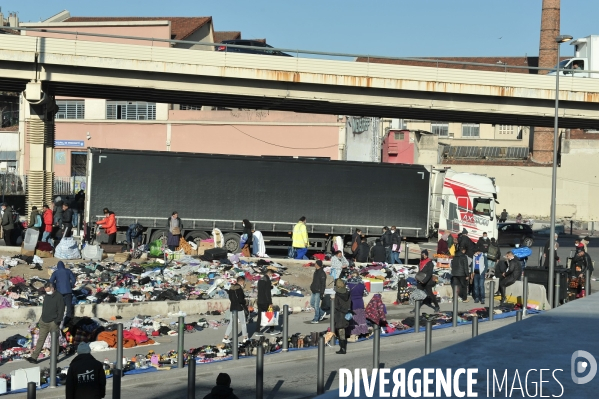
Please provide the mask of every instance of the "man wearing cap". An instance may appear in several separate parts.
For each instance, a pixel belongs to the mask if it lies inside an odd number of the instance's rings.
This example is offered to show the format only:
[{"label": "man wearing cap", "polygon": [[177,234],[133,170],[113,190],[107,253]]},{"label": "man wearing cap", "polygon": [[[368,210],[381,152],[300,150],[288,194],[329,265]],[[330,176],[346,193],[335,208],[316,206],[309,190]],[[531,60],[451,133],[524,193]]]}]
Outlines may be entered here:
[{"label": "man wearing cap", "polygon": [[43,301],[41,318],[38,320],[39,332],[38,339],[35,348],[30,357],[24,358],[31,363],[36,364],[40,353],[47,337],[52,331],[58,331],[58,328],[62,321],[65,311],[65,305],[63,297],[60,293],[56,291],[53,284],[48,282],[43,286],[46,294]]},{"label": "man wearing cap", "polygon": [[220,373],[217,377],[216,381],[216,385],[209,394],[204,397],[204,399],[238,399],[238,397],[233,393],[233,389],[230,387],[231,383],[231,377],[226,373]]},{"label": "man wearing cap", "polygon": [[311,322],[312,324],[316,324],[324,318],[325,312],[321,310],[320,305],[322,297],[323,298],[326,285],[326,274],[323,269],[323,264],[321,260],[317,260],[315,264],[315,270],[313,276],[313,280],[311,284],[310,289],[312,292],[310,302],[310,306],[314,308],[315,314],[313,319]]},{"label": "man wearing cap", "polygon": [[66,399],[77,399],[81,398],[90,399],[101,399],[105,397],[106,389],[106,378],[103,364],[92,356],[89,344],[83,342],[78,345],[77,351],[77,355],[73,360],[68,368],[66,380],[66,390],[65,395]]}]

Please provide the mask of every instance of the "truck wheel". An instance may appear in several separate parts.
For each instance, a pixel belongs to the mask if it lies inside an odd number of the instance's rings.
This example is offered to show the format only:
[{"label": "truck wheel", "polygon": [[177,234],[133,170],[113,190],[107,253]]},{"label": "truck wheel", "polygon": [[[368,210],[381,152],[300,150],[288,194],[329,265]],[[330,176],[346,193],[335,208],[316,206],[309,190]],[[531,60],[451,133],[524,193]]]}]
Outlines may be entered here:
[{"label": "truck wheel", "polygon": [[224,246],[224,248],[228,251],[235,254],[241,252],[240,243],[241,238],[239,234],[235,233],[228,233],[223,236]]},{"label": "truck wheel", "polygon": [[185,240],[188,241],[192,241],[198,244],[199,244],[199,241],[204,240],[210,238],[209,234],[208,234],[204,231],[189,231],[185,236]]},{"label": "truck wheel", "polygon": [[150,243],[162,238],[167,238],[168,236],[168,231],[166,230],[158,230],[154,232],[153,232],[150,239]]},{"label": "truck wheel", "polygon": [[533,238],[527,237],[525,237],[522,242],[524,246],[529,247],[529,248],[532,247],[534,241]]}]

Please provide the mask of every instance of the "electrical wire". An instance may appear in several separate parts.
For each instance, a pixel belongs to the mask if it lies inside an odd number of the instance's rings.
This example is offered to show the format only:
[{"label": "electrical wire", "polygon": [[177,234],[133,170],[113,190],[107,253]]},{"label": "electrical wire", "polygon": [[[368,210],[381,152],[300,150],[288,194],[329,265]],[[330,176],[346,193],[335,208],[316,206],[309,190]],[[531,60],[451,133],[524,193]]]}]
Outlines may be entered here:
[{"label": "electrical wire", "polygon": [[338,146],[338,144],[334,144],[329,146],[317,147],[307,147],[303,148],[299,147],[292,147],[271,143],[253,136],[249,134],[244,132],[235,126],[233,125],[227,125],[237,130],[241,133],[253,139],[269,145],[287,149],[300,150],[315,150],[326,149],[336,147]]},{"label": "electrical wire", "polygon": [[[584,182],[582,181],[564,178],[557,177],[557,180],[586,185],[595,187],[599,187],[599,183]],[[531,170],[526,169],[519,167],[513,167],[516,169],[542,176],[550,179],[552,175],[541,174],[543,173],[534,172]]]}]

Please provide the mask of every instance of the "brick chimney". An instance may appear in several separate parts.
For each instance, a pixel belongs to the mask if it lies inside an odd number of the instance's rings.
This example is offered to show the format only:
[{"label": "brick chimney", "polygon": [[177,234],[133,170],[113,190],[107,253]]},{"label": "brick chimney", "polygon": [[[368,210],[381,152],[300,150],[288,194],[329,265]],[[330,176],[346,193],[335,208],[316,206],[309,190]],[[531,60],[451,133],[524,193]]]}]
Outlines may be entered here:
[{"label": "brick chimney", "polygon": [[[560,34],[560,0],[543,0],[540,35],[539,60],[539,67],[544,68],[549,68],[554,67],[557,63],[557,44],[554,39]],[[534,133],[532,155],[532,159],[536,162],[544,164],[552,164],[553,160],[553,144],[554,132],[553,128],[544,128],[534,127]],[[539,71],[538,74],[547,74],[549,71]]]}]

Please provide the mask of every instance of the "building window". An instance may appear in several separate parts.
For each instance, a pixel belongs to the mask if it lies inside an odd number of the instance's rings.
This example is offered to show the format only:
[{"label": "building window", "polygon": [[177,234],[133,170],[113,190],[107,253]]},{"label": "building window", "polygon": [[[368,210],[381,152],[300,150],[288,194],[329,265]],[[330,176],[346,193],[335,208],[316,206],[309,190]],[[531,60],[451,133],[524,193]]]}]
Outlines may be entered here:
[{"label": "building window", "polygon": [[462,124],[462,137],[479,137],[480,133],[480,125],[478,124]]},{"label": "building window", "polygon": [[404,132],[394,132],[394,139],[397,141],[403,141],[404,139]]},{"label": "building window", "polygon": [[180,106],[180,110],[201,110],[202,108],[202,106],[195,106],[191,105],[181,104]]},{"label": "building window", "polygon": [[514,126],[512,125],[499,125],[499,134],[504,135],[513,135],[514,133]]},{"label": "building window", "polygon": [[140,102],[114,101],[106,101],[106,119],[137,120],[156,120],[156,103]]},{"label": "building window", "polygon": [[448,137],[449,135],[449,123],[445,122],[431,122],[431,132],[441,137]]},{"label": "building window", "polygon": [[84,119],[85,111],[85,100],[57,100],[56,103],[59,109],[56,115],[55,119]]}]

